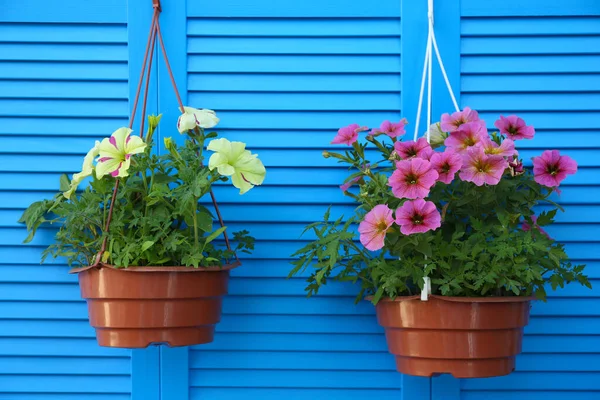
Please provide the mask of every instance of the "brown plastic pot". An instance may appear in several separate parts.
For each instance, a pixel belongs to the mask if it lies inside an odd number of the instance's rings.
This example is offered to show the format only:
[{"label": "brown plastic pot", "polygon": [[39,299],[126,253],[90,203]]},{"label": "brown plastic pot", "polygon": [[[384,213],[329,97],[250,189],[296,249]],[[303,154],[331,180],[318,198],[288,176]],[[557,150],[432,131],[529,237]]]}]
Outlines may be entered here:
[{"label": "brown plastic pot", "polygon": [[220,320],[223,297],[227,292],[230,269],[237,267],[239,262],[222,267],[197,268],[185,267],[131,267],[124,269],[107,265],[74,269],[70,273],[78,273],[82,298],[87,300],[90,324],[95,328],[99,346],[126,348],[143,348],[153,344],[166,344],[173,347],[207,343],[212,342],[215,326]]},{"label": "brown plastic pot", "polygon": [[515,369],[515,356],[521,352],[523,329],[528,323],[531,297],[521,297],[461,298],[431,295],[428,301],[421,301],[420,296],[400,297],[393,299],[382,299],[376,307],[378,321],[384,328],[390,353],[396,356],[397,371],[405,374],[428,377],[448,373],[457,378],[476,378],[508,375]]}]

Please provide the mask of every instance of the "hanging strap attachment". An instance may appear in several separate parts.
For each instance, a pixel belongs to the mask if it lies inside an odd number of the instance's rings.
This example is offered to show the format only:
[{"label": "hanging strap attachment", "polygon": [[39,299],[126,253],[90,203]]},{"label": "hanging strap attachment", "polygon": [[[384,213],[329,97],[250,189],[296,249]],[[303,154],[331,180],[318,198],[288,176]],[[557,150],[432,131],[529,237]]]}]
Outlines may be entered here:
[{"label": "hanging strap attachment", "polygon": [[[150,77],[153,65],[154,51],[156,45],[157,37],[167,70],[180,108],[183,112],[184,106],[169,62],[160,27],[159,17],[162,10],[160,0],[152,0],[152,5],[154,10],[151,23],[141,70],[129,123],[129,129],[133,127],[141,91],[145,77],[144,93],[142,107],[142,115],[140,125],[140,137],[144,138],[144,126]],[[117,179],[114,186],[108,214],[104,230],[107,234],[109,231],[114,207],[120,183],[121,182]],[[108,237],[105,236],[102,243],[101,248],[95,259],[92,268],[101,265],[102,257],[106,250]],[[224,227],[225,225],[216,200],[214,193],[211,188],[210,193],[211,198],[220,226]],[[233,253],[236,265],[240,264],[238,256],[231,246],[226,230],[223,233],[227,250]]]}]

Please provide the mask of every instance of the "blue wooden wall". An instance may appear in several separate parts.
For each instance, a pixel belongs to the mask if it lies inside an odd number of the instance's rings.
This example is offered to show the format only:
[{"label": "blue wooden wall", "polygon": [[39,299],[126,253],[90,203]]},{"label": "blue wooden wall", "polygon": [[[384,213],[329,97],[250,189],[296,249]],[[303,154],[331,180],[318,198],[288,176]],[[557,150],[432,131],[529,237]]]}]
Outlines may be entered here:
[{"label": "blue wooden wall", "polygon": [[[83,155],[94,140],[127,123],[128,98],[134,93],[151,13],[150,0],[56,1],[24,0],[0,11],[0,383],[0,400],[75,399],[191,400],[262,399],[431,399],[435,400],[558,399],[588,400],[600,398],[600,315],[598,311],[600,206],[600,4],[592,0],[532,0],[520,1],[436,0],[436,32],[446,66],[461,103],[480,110],[490,128],[498,114],[518,113],[538,128],[536,140],[520,142],[525,160],[549,147],[566,151],[580,163],[580,172],[568,180],[559,199],[567,211],[549,233],[566,243],[573,258],[588,264],[595,290],[572,286],[535,305],[516,373],[504,378],[462,381],[449,377],[429,379],[398,375],[370,303],[353,304],[354,287],[331,284],[317,297],[305,300],[303,278],[286,279],[290,254],[304,242],[298,236],[305,224],[319,219],[331,203],[336,213],[350,213],[354,205],[337,188],[349,172],[320,156],[339,127],[354,122],[374,126],[384,120],[405,117],[414,122],[426,33],[426,1],[360,0],[251,1],[163,0],[162,27],[174,72],[187,105],[216,109],[222,120],[219,131],[229,139],[245,141],[264,161],[268,170],[266,183],[241,197],[227,184],[215,190],[230,229],[249,229],[258,239],[255,253],[234,271],[215,343],[184,349],[110,350],[97,347],[75,279],[67,274],[64,264],[38,265],[40,249],[52,239],[50,229],[28,246],[19,245],[26,232],[15,222],[26,205],[56,191],[59,173],[78,170]],[[158,137],[179,136],[172,127],[177,117],[177,104],[161,64],[151,86],[149,110],[166,114]],[[435,112],[451,111],[451,105],[436,71]]]}]

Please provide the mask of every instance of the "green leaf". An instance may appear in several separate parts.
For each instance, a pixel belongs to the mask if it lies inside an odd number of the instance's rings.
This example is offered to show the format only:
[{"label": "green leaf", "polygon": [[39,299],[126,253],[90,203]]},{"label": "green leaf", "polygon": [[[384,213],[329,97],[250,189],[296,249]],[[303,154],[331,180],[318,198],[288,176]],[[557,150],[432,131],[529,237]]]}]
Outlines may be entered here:
[{"label": "green leaf", "polygon": [[70,188],[70,182],[69,178],[67,174],[62,174],[59,179],[59,191],[61,192],[65,192],[69,190]]},{"label": "green leaf", "polygon": [[214,240],[223,233],[226,229],[225,225],[224,227],[221,227],[212,233],[208,236],[207,236],[205,240],[205,244],[207,244],[213,241]]},{"label": "green leaf", "polygon": [[141,247],[141,252],[143,252],[147,250],[152,247],[155,243],[154,241],[144,241]]},{"label": "green leaf", "polygon": [[200,229],[205,232],[211,232],[213,228],[213,216],[208,213],[201,211],[196,214],[197,222],[199,229]]}]

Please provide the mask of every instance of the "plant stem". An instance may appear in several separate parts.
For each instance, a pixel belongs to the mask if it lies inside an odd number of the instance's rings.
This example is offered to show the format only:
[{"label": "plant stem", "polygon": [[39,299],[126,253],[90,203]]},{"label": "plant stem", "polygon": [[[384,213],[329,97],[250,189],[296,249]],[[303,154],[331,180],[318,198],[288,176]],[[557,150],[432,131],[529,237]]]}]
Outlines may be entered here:
[{"label": "plant stem", "polygon": [[193,204],[193,225],[194,233],[195,247],[198,248],[199,246],[198,228],[197,217],[197,204],[199,199],[198,198],[194,198],[195,200]]}]

